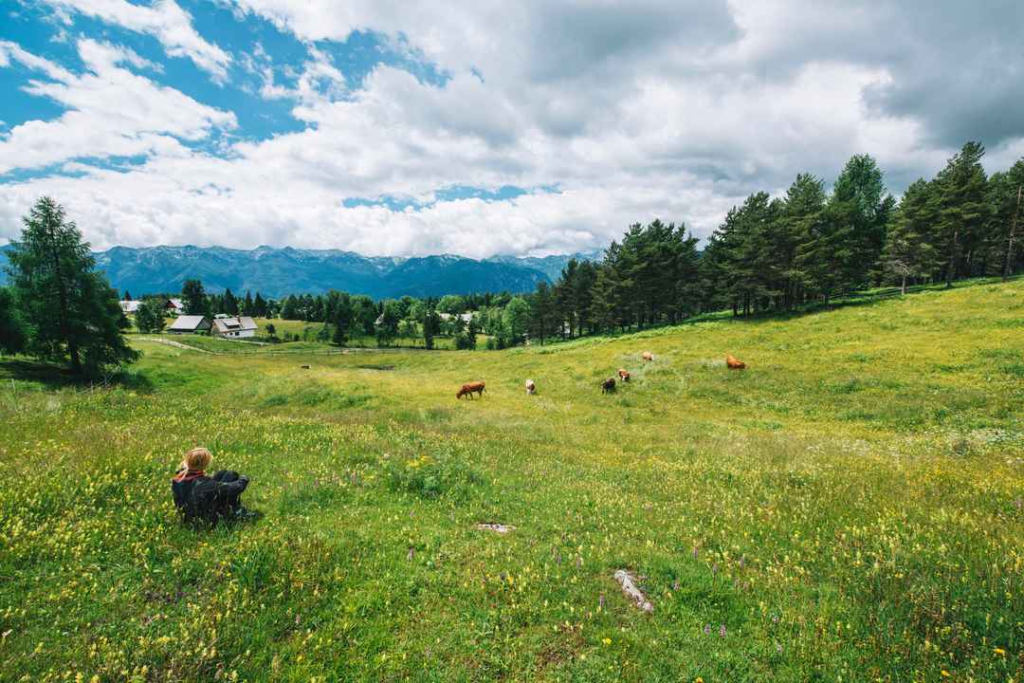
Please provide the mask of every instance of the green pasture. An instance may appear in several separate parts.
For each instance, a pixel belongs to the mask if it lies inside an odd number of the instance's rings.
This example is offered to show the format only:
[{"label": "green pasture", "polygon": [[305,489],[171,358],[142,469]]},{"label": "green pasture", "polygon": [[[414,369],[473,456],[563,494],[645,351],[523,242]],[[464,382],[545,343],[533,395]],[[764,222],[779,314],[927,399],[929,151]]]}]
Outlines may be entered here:
[{"label": "green pasture", "polygon": [[[85,386],[23,359],[0,361],[0,681],[908,681],[1021,681],[1024,676],[1024,280],[850,303],[837,310],[783,318],[713,320],[636,334],[495,352],[354,351],[326,354],[327,346],[304,342],[278,345],[289,353],[231,353],[240,343],[200,338],[179,339],[217,355],[131,337],[143,360],[109,382]],[[240,470],[253,478],[245,502],[265,516],[256,522],[197,532],[179,525],[170,497],[169,479],[186,448],[201,444],[214,451],[214,466]],[[612,577],[619,568],[631,571],[654,608],[650,615],[636,608]],[[622,366],[633,380],[604,396],[598,384]],[[483,398],[455,400],[460,384],[486,380]],[[747,362],[747,371],[727,371],[726,352]],[[505,535],[475,527],[482,522],[513,525]],[[538,384],[535,397],[522,389],[527,377]]]}]

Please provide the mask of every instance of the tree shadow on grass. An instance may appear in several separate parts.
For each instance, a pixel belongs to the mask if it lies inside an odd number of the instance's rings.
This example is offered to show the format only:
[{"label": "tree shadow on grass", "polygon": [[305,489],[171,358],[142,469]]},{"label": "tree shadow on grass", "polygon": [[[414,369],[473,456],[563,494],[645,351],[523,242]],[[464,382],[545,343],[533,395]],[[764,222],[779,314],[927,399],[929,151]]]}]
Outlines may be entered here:
[{"label": "tree shadow on grass", "polygon": [[114,371],[90,375],[73,373],[67,368],[57,364],[21,359],[2,358],[0,362],[0,381],[28,382],[52,389],[70,388],[83,389],[101,389],[117,387],[142,393],[151,393],[155,385],[143,374],[128,368],[122,368]]}]

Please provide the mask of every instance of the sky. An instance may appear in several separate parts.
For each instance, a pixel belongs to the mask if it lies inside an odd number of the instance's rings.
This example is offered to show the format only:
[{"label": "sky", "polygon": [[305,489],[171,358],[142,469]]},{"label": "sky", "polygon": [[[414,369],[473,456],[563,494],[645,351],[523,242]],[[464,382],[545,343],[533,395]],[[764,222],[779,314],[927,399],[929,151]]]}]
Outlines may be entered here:
[{"label": "sky", "polygon": [[931,177],[969,139],[986,144],[988,171],[1005,169],[1024,154],[1024,2],[879,0],[870,3],[833,0],[558,0],[416,2],[409,0],[0,0],[0,243],[17,238],[27,209],[43,194],[60,201],[94,248],[187,244],[251,248],[262,245],[351,250],[367,255],[545,255],[603,248],[631,223],[660,219],[684,224],[699,238],[711,234],[730,208],[756,190],[781,195],[799,172],[810,172],[831,182],[851,155],[869,152],[885,171],[888,189],[897,195],[918,177]]}]

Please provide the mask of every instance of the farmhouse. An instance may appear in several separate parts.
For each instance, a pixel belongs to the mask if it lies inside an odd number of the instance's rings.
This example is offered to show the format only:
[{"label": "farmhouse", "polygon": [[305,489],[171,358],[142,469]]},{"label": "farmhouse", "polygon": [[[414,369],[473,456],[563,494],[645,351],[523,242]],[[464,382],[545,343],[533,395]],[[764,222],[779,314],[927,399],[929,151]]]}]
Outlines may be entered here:
[{"label": "farmhouse", "polygon": [[165,308],[169,311],[176,315],[180,315],[184,313],[185,309],[183,301],[179,299],[172,298],[167,301]]},{"label": "farmhouse", "polygon": [[253,337],[258,327],[253,318],[246,316],[240,317],[218,317],[213,322],[211,333],[219,336],[237,338],[244,338]]},{"label": "farmhouse", "polygon": [[181,315],[168,327],[166,331],[173,334],[191,334],[204,331],[208,331],[212,328],[209,320],[203,316],[189,316]]},{"label": "farmhouse", "polygon": [[142,301],[134,300],[120,300],[120,305],[124,314],[129,315],[134,315],[142,304]]}]

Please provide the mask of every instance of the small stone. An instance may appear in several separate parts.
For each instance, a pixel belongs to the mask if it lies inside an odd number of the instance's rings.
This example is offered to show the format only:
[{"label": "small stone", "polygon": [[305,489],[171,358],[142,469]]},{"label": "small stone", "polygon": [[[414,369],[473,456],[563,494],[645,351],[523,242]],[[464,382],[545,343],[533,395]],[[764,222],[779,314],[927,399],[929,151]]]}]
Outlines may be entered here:
[{"label": "small stone", "polygon": [[637,587],[635,577],[629,572],[625,570],[619,570],[615,572],[614,577],[620,584],[624,593],[633,600],[638,608],[648,613],[653,613],[653,606],[647,599],[643,592]]}]

